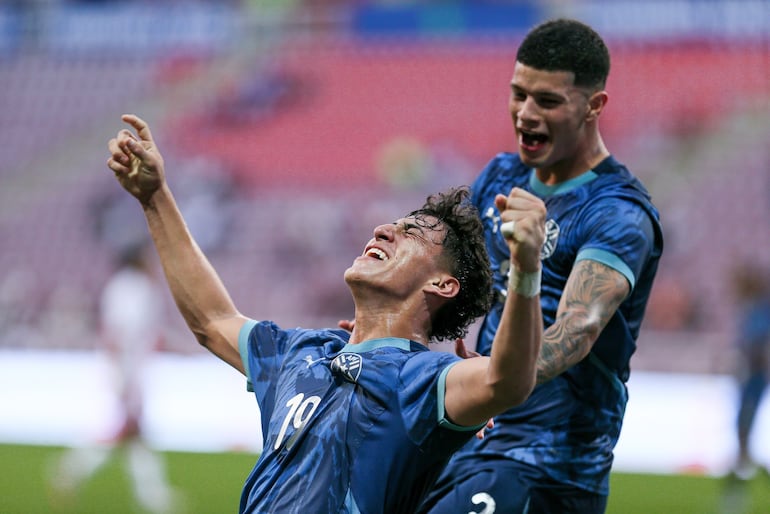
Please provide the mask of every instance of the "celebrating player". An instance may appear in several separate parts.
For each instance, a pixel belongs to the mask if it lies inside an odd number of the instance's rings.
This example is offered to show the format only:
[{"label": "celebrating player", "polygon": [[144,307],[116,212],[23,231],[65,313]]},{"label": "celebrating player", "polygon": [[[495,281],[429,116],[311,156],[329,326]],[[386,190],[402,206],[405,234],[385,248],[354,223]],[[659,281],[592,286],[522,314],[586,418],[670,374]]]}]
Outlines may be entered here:
[{"label": "celebrating player", "polygon": [[627,400],[629,366],[663,246],[659,217],[644,186],[607,151],[597,124],[609,98],[605,88],[611,61],[606,44],[593,29],[575,20],[558,19],[536,26],[519,46],[513,71],[509,108],[517,138],[518,154],[500,153],[485,168],[472,186],[472,201],[482,216],[498,300],[482,324],[476,349],[485,356],[495,352],[506,300],[506,285],[512,268],[501,224],[506,218],[495,202],[496,194],[519,187],[543,199],[548,210],[546,243],[543,248],[543,289],[541,300],[546,329],[537,366],[538,384],[527,402],[495,418],[495,426],[479,441],[474,440],[454,456],[421,510],[434,514],[479,512],[585,514],[604,513],[607,502],[609,474]]},{"label": "celebrating player", "polygon": [[[183,317],[201,345],[245,375],[254,390],[262,416],[265,449],[246,482],[239,512],[391,513],[413,512],[452,452],[468,440],[492,416],[524,401],[535,384],[535,364],[543,329],[539,300],[540,280],[540,253],[545,235],[545,206],[539,198],[518,188],[495,198],[495,206],[510,229],[506,242],[512,268],[506,289],[507,297],[490,357],[463,359],[449,353],[427,351],[429,341],[464,336],[470,323],[490,306],[491,274],[478,214],[469,202],[467,187],[429,197],[424,206],[396,222],[376,227],[363,252],[343,274],[355,303],[355,327],[351,333],[337,329],[282,329],[272,322],[250,320],[237,310],[220,279],[189,233],[165,177],[163,161],[146,122],[133,115],[122,116],[136,133],[126,129],[109,141],[109,166],[124,189],[139,200],[171,290]],[[308,214],[308,230],[312,230],[312,215]]]}]

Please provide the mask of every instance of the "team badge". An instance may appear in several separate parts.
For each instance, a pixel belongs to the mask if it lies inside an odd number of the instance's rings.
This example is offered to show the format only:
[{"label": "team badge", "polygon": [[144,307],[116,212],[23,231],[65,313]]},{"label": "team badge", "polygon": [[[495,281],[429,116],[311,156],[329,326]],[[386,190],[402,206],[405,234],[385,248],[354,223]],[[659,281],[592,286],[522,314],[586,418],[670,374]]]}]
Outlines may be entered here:
[{"label": "team badge", "polygon": [[545,228],[545,240],[541,252],[541,260],[547,259],[549,257],[554,253],[558,243],[558,237],[561,229],[554,219],[550,219],[546,221]]},{"label": "team badge", "polygon": [[[545,239],[540,256],[541,260],[545,260],[553,254],[556,248],[560,231],[560,227],[554,219],[548,219],[545,224]],[[486,213],[485,216],[493,220],[493,233],[497,233],[499,231],[500,221],[501,221],[500,217],[494,215],[494,210],[490,207]]]},{"label": "team badge", "polygon": [[362,359],[360,355],[355,353],[341,353],[335,357],[331,364],[331,368],[332,372],[340,374],[348,381],[353,383],[357,383],[357,380],[360,375],[362,367]]}]

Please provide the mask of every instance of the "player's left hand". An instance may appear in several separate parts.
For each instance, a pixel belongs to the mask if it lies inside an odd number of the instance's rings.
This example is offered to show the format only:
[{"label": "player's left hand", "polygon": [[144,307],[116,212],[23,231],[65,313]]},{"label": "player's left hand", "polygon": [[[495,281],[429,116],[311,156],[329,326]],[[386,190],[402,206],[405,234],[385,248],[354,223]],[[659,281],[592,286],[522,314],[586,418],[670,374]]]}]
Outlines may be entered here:
[{"label": "player's left hand", "polygon": [[495,199],[495,204],[499,212],[503,224],[513,222],[513,227],[506,239],[511,252],[511,261],[519,271],[530,272],[537,271],[540,267],[540,254],[545,238],[545,230],[546,208],[542,199],[520,188],[513,188],[508,196],[499,193]]}]

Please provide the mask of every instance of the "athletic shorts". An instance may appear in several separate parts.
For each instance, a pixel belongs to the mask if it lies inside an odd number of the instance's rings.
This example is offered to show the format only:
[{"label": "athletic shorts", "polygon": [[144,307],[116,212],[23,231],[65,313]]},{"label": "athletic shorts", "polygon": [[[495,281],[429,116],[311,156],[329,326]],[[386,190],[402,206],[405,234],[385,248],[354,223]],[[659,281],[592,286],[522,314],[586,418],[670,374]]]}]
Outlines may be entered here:
[{"label": "athletic shorts", "polygon": [[455,473],[453,478],[442,475],[418,512],[427,514],[604,514],[608,497],[572,486],[558,483],[546,478],[533,466],[508,459],[492,459],[480,461],[461,460],[458,467],[454,467]]}]

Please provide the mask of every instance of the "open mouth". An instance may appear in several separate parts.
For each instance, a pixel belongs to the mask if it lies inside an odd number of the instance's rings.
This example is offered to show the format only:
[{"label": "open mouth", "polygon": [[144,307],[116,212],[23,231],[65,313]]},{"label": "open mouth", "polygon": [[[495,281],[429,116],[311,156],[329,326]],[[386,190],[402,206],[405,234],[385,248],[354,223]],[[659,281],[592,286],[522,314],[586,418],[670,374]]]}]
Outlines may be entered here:
[{"label": "open mouth", "polygon": [[520,131],[520,146],[528,150],[532,151],[537,150],[543,146],[549,139],[547,135],[542,134],[523,131]]},{"label": "open mouth", "polygon": [[364,255],[368,257],[374,258],[381,261],[389,260],[387,254],[383,251],[377,248],[372,247],[366,250]]}]

